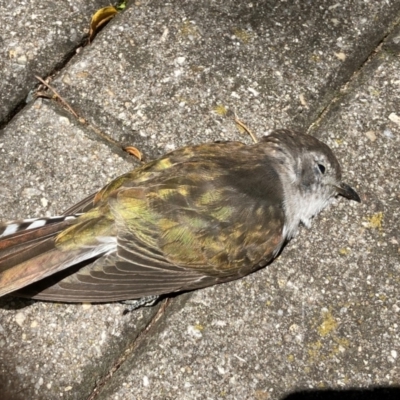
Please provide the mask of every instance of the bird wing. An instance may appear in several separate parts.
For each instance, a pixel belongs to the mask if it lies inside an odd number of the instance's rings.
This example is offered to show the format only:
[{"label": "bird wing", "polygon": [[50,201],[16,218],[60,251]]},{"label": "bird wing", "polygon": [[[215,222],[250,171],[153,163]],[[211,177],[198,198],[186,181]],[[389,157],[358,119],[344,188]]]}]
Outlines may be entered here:
[{"label": "bird wing", "polygon": [[[281,188],[275,172],[253,148],[235,143],[231,144],[205,145],[179,151],[121,177],[107,186],[92,199],[96,207],[79,218],[89,221],[97,214],[112,218],[117,246],[90,263],[85,259],[81,265],[46,279],[18,293],[41,299],[75,302],[88,301],[95,302],[114,301],[195,289],[239,278],[265,265],[274,257],[284,241],[282,235],[284,220]],[[63,252],[80,242],[80,224],[76,224],[57,237],[57,248]],[[245,164],[236,163],[236,158]]]}]

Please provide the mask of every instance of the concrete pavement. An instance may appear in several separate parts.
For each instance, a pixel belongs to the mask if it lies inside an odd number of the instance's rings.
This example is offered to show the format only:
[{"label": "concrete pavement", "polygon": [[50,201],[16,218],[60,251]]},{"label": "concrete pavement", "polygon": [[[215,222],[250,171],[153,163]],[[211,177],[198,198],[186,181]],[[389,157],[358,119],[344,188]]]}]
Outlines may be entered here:
[{"label": "concrete pavement", "polygon": [[[74,55],[70,48],[79,47],[92,11],[78,1],[57,5],[43,2],[31,8],[16,4],[1,15],[2,71],[12,71],[18,85],[3,79],[1,95],[3,130],[0,134],[0,220],[56,214],[139,163],[121,151],[119,145],[133,144],[149,159],[183,145],[219,139],[251,140],[239,132],[231,120],[218,114],[223,107],[235,112],[260,136],[280,126],[307,130],[331,145],[341,162],[346,182],[357,188],[364,202],[360,205],[340,199],[316,220],[311,230],[302,229],[277,260],[266,269],[241,280],[176,297],[158,306],[123,315],[123,305],[72,305],[0,299],[0,383],[11,398],[66,399],[278,399],[306,389],[391,387],[388,396],[397,396],[394,387],[400,387],[399,334],[400,296],[399,166],[400,154],[400,2],[337,2],[320,0],[308,3],[299,1],[217,2],[135,2],[110,22],[91,44]],[[88,124],[82,124],[54,101],[39,99],[24,106],[22,100],[33,87],[32,73],[45,77],[52,72],[52,85]],[[71,35],[58,34],[59,29],[77,33],[71,46]],[[50,19],[44,29],[37,10]],[[33,52],[30,44],[41,43],[43,51]]]}]

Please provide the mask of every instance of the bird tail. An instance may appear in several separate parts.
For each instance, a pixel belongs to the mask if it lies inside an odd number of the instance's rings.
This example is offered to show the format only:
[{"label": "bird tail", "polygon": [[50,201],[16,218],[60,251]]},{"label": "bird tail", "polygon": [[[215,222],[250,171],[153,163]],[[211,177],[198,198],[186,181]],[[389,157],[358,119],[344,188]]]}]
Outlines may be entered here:
[{"label": "bird tail", "polygon": [[67,249],[57,248],[56,239],[61,232],[77,223],[79,214],[73,215],[17,221],[10,222],[0,227],[0,297],[15,291],[55,273],[63,270],[82,261],[95,257],[110,250],[110,244],[99,244],[92,246],[78,246]]}]

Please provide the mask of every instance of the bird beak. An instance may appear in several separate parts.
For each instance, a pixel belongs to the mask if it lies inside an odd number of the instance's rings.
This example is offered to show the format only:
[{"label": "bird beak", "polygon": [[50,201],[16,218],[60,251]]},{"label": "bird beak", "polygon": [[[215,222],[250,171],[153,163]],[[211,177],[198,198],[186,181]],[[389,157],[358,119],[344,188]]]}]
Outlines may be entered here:
[{"label": "bird beak", "polygon": [[338,194],[350,200],[353,200],[358,202],[361,203],[361,200],[359,196],[355,190],[351,187],[348,185],[344,183],[341,183],[340,186],[335,186],[337,190]]}]

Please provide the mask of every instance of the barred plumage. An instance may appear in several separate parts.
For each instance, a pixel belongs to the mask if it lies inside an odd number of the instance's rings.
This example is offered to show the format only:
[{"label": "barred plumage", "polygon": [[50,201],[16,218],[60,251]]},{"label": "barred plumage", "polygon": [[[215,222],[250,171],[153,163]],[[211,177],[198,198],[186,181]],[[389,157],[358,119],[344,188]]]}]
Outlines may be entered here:
[{"label": "barred plumage", "polygon": [[101,190],[68,210],[64,216],[15,221],[0,227],[0,296],[10,293],[39,299],[72,302],[105,302],[155,296],[169,293],[196,289],[240,278],[266,265],[278,254],[285,242],[295,235],[301,222],[308,227],[312,218],[337,194],[359,201],[357,193],[341,181],[341,173],[339,164],[329,147],[312,137],[281,129],[251,146],[236,142],[213,143],[179,149],[116,179]]},{"label": "barred plumage", "polygon": [[17,233],[21,231],[28,230],[45,227],[47,225],[61,222],[77,218],[81,214],[75,214],[77,215],[56,216],[44,218],[33,218],[21,220],[9,221],[5,224],[0,226],[0,239]]}]

